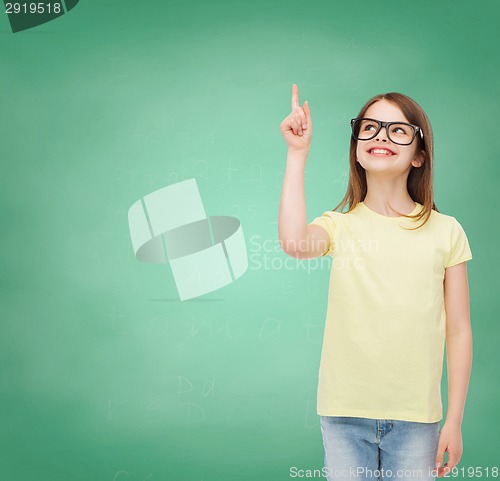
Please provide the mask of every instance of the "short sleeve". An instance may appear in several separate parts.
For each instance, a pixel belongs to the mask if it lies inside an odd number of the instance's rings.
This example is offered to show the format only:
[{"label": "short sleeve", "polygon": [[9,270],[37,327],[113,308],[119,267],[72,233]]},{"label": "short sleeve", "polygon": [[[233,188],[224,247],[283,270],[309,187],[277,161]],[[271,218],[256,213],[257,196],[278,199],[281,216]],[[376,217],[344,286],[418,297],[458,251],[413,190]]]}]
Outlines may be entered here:
[{"label": "short sleeve", "polygon": [[334,241],[335,237],[336,223],[331,214],[333,211],[326,211],[320,216],[313,219],[308,225],[319,225],[328,233],[330,241],[329,248],[327,252],[323,256],[329,255],[333,255],[334,249]]},{"label": "short sleeve", "polygon": [[460,223],[453,217],[453,222],[451,232],[449,256],[445,264],[445,268],[458,264],[464,261],[472,260],[472,255],[468,240],[464,230]]}]

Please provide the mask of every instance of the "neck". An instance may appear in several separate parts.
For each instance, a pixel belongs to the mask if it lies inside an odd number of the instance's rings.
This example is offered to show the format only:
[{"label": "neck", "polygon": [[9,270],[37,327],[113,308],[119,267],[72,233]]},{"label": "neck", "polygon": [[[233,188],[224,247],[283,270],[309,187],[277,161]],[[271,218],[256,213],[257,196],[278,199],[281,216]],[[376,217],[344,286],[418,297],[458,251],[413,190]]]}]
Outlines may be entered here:
[{"label": "neck", "polygon": [[408,175],[394,178],[388,178],[366,171],[367,185],[367,193],[363,201],[365,205],[374,211],[387,216],[398,216],[390,207],[404,214],[408,214],[415,209],[415,203],[409,195],[406,184]]}]

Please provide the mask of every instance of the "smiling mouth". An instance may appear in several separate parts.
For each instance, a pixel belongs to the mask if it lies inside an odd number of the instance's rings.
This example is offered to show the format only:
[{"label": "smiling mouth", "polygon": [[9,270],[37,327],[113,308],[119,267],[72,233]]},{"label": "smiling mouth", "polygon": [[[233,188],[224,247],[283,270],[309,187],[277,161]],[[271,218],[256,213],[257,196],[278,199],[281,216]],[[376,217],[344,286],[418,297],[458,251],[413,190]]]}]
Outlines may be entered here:
[{"label": "smiling mouth", "polygon": [[397,155],[391,151],[386,149],[374,148],[372,149],[371,149],[367,152],[371,155],[380,156],[388,156]]}]

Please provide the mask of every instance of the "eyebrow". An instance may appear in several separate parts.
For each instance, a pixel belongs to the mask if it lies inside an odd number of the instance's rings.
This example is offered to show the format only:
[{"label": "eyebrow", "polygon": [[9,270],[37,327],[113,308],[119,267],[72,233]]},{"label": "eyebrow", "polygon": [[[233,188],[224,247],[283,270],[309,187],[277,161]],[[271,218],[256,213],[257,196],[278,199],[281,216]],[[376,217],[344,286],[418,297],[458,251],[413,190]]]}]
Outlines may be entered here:
[{"label": "eyebrow", "polygon": [[392,120],[388,121],[372,118],[374,117],[362,117],[360,118],[365,118],[373,120],[376,120],[382,122],[387,122],[391,123],[393,122],[409,124],[411,125],[410,122],[402,120]]}]

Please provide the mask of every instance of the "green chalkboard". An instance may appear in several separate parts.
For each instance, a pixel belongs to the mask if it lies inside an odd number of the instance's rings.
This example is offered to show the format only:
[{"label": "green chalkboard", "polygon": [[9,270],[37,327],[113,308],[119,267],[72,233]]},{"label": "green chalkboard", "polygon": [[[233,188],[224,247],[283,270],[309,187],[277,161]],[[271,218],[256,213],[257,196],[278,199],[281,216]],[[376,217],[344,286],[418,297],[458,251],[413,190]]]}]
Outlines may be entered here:
[{"label": "green chalkboard", "polygon": [[[63,3],[64,15],[15,33],[5,10],[0,15],[0,148],[1,170],[0,479],[9,481],[288,480],[291,468],[321,469],[323,448],[316,406],[316,388],[327,301],[330,259],[297,261],[280,250],[276,225],[287,150],[278,126],[289,112],[292,83],[299,85],[301,104],[308,99],[314,123],[313,140],[304,178],[309,221],[338,204],[347,187],[350,120],[374,94],[394,91],[408,94],[424,108],[433,126],[435,141],[435,200],[439,211],[456,217],[465,229],[475,258],[468,266],[474,339],[474,364],[463,424],[464,452],[460,467],[499,466],[497,397],[500,393],[498,346],[498,184],[500,169],[498,150],[500,6],[497,1],[348,2],[344,1],[283,2],[82,0]],[[194,178],[207,216],[228,216],[239,220],[248,256],[248,269],[221,289],[181,301],[170,264],[140,262],[134,254],[128,223],[129,207],[154,191]],[[446,373],[444,369],[442,402],[446,408]]]}]

